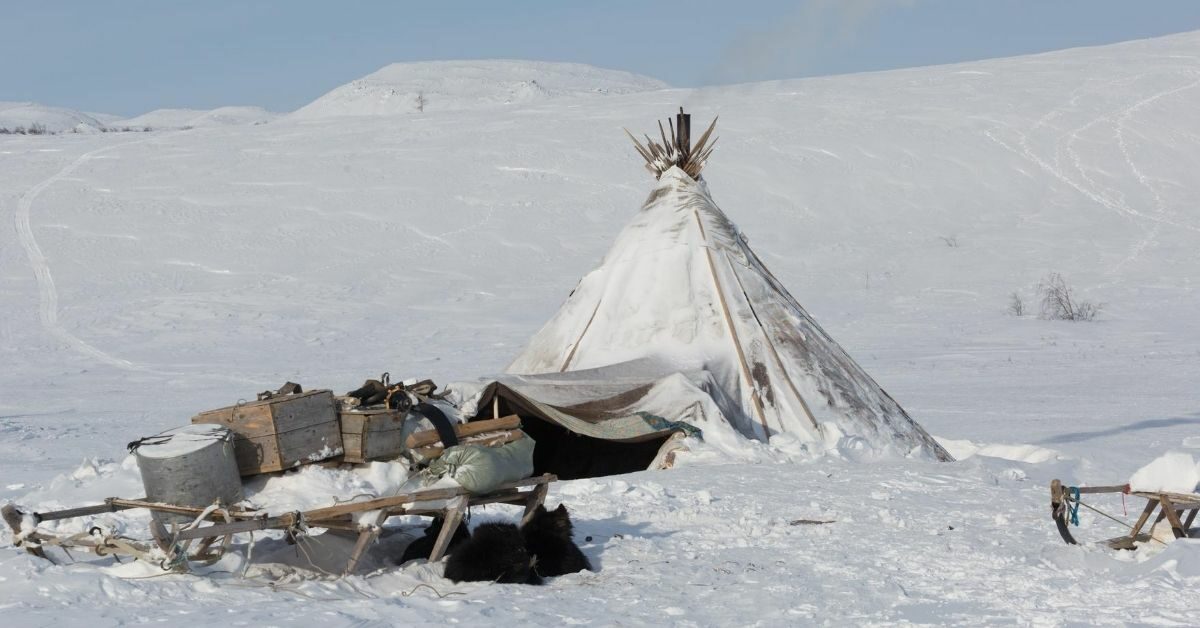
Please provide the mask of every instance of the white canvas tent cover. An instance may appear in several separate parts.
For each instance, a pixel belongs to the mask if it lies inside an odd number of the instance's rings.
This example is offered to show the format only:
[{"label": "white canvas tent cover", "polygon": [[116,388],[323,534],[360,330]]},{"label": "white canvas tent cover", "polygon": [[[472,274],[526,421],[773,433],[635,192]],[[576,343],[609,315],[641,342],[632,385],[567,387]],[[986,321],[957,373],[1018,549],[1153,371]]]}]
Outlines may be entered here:
[{"label": "white canvas tent cover", "polygon": [[522,429],[537,442],[534,457],[535,474],[554,473],[562,479],[600,476],[646,469],[671,448],[663,448],[673,434],[698,437],[722,451],[736,451],[745,440],[727,424],[712,395],[720,392],[709,372],[674,372],[671,365],[647,358],[603,368],[536,375],[507,375],[472,383],[458,382],[448,387],[459,397],[461,416],[474,420],[517,414],[522,420]]},{"label": "white canvas tent cover", "polygon": [[[637,377],[648,383],[678,376],[708,397],[706,404],[743,436],[764,441],[777,434],[790,434],[820,452],[847,445],[886,453],[950,460],[951,456],[894,401],[806,312],[753,252],[737,228],[716,205],[705,185],[674,165],[665,170],[639,213],[623,230],[599,266],[584,277],[560,309],[531,340],[506,371],[515,375],[558,374],[606,367],[603,372],[620,373],[622,364],[638,360]],[[657,401],[656,414],[675,421],[697,398],[684,394],[672,404],[665,398]],[[533,396],[552,394],[545,385]]]}]

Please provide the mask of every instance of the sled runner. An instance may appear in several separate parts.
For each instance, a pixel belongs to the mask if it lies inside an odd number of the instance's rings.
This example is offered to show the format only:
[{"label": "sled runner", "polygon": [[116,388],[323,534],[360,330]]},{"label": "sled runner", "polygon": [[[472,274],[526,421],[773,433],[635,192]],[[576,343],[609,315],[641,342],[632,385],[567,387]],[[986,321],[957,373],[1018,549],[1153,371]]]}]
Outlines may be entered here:
[{"label": "sled runner", "polygon": [[[1169,525],[1175,538],[1187,538],[1200,508],[1200,495],[1183,493],[1132,491],[1129,485],[1099,486],[1064,486],[1059,479],[1051,481],[1051,514],[1060,535],[1067,544],[1079,544],[1070,530],[1072,525],[1078,526],[1078,509],[1083,506],[1130,529],[1128,534],[1101,541],[1113,549],[1135,549],[1137,545],[1161,540],[1154,537],[1149,530],[1165,519]],[[1144,498],[1146,503],[1137,520],[1131,525],[1083,501],[1082,495],[1116,493]],[[1157,515],[1147,531],[1143,531],[1156,511]]]},{"label": "sled runner", "polygon": [[[43,547],[79,548],[89,550],[100,556],[121,555],[154,562],[167,571],[184,571],[189,563],[212,564],[229,549],[234,534],[265,530],[283,531],[292,542],[315,528],[357,535],[357,541],[342,573],[351,574],[369,546],[378,538],[387,519],[397,515],[443,516],[445,523],[429,557],[430,562],[440,560],[468,507],[496,503],[521,505],[525,507],[522,523],[526,522],[544,501],[550,484],[557,477],[547,474],[506,483],[485,494],[472,495],[463,487],[428,489],[390,496],[336,504],[328,507],[275,514],[214,504],[206,508],[188,507],[136,499],[108,498],[103,504],[39,513],[24,513],[12,504],[5,504],[0,513],[13,532],[13,543],[31,554],[48,559]],[[193,517],[192,523],[168,530],[154,519],[151,525],[153,541],[130,539],[98,526],[92,526],[85,532],[67,536],[56,535],[37,529],[37,524],[46,521],[72,519],[137,508],[163,513]]]}]

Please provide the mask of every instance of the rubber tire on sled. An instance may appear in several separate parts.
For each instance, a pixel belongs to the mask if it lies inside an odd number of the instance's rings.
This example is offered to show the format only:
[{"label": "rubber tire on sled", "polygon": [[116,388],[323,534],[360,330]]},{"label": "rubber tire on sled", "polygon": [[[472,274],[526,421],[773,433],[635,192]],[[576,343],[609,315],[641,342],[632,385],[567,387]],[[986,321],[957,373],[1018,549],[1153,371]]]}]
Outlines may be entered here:
[{"label": "rubber tire on sled", "polygon": [[1078,541],[1072,535],[1069,528],[1068,513],[1068,509],[1065,503],[1060,502],[1056,504],[1052,499],[1051,506],[1051,516],[1062,539],[1069,545],[1079,545]]}]

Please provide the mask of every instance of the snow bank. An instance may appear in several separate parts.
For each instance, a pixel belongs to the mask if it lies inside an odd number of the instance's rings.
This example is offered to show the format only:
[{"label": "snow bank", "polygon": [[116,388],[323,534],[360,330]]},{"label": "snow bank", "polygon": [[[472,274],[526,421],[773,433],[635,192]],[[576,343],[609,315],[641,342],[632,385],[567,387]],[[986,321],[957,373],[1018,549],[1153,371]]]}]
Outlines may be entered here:
[{"label": "snow bank", "polygon": [[1056,450],[1029,444],[1012,444],[978,443],[967,440],[960,440],[941,438],[937,438],[938,442],[952,454],[956,460],[963,460],[976,456],[996,458],[1017,462],[1032,464],[1038,464],[1063,458],[1062,454]]},{"label": "snow bank", "polygon": [[1129,481],[1130,489],[1136,491],[1188,493],[1196,492],[1200,479],[1200,468],[1190,454],[1182,452],[1167,452],[1135,472]]}]

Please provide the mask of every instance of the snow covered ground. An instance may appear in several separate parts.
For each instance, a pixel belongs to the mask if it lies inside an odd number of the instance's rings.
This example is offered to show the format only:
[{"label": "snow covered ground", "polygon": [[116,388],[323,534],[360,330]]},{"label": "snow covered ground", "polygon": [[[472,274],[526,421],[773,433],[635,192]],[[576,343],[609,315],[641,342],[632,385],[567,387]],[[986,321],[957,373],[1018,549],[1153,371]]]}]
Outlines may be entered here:
[{"label": "snow covered ground", "polygon": [[[1194,590],[1200,583],[1200,541],[1131,554],[1061,545],[1046,515],[1047,481],[1119,483],[1163,451],[1200,449],[1200,207],[1199,32],[1105,47],[933,68],[700,89],[615,89],[477,107],[468,93],[461,105],[370,116],[353,109],[278,118],[269,123],[125,134],[0,137],[0,471],[0,498],[42,508],[137,491],[136,476],[124,461],[124,443],[288,380],[345,391],[380,372],[450,381],[500,371],[605,251],[652,185],[620,127],[643,132],[682,103],[701,120],[720,113],[718,148],[705,174],[715,198],[793,295],[916,419],[963,460],[955,463],[791,461],[784,451],[759,450],[749,466],[700,461],[674,471],[558,484],[549,498],[573,509],[580,541],[600,572],[562,578],[543,588],[452,585],[424,564],[333,581],[307,570],[277,590],[227,574],[159,577],[106,563],[54,567],[0,543],[0,611],[26,625],[112,625],[160,621],[274,623],[318,617],[328,625],[410,622],[657,624],[1194,624]],[[1064,323],[1005,313],[1014,291],[1035,311],[1035,285],[1050,272],[1060,272],[1084,299],[1105,303],[1095,323]],[[1121,530],[1085,514],[1080,536],[1109,537]],[[538,80],[533,66],[508,68],[497,82]],[[294,548],[258,548],[261,570]],[[581,71],[580,82],[603,89],[602,70]],[[475,520],[516,515],[495,506]],[[1097,504],[1121,514],[1113,496]]]}]

